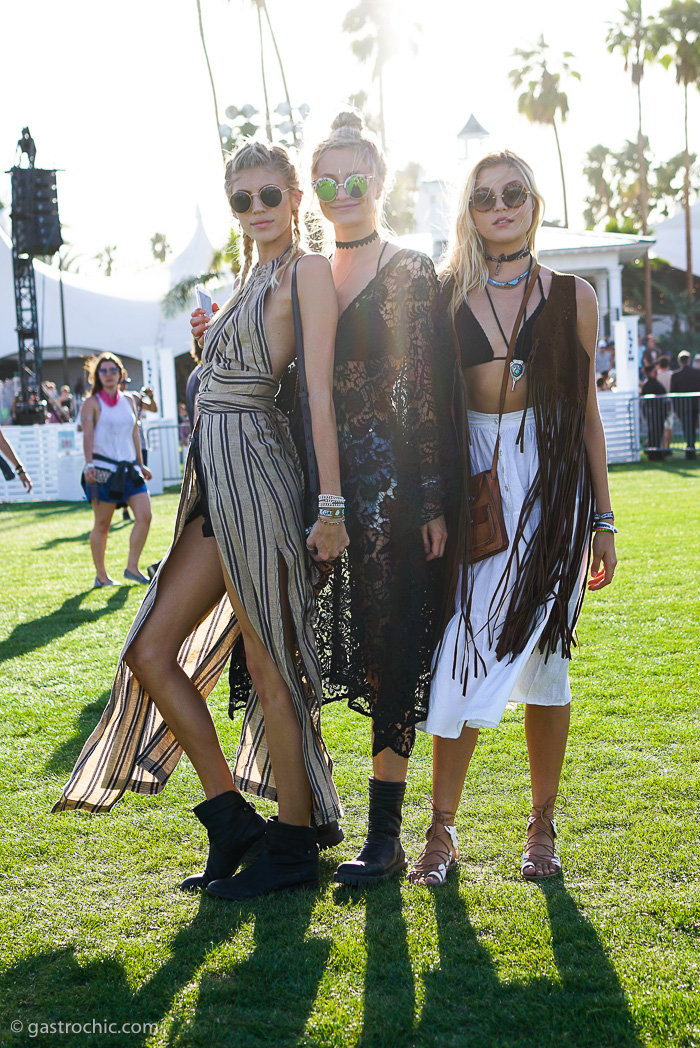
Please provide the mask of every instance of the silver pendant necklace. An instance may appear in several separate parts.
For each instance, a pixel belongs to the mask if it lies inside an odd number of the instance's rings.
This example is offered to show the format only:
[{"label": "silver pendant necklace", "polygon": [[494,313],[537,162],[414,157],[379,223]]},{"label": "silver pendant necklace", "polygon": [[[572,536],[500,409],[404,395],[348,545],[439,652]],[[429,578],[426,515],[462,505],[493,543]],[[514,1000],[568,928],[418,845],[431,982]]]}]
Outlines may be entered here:
[{"label": "silver pendant necklace", "polygon": [[[512,380],[511,393],[515,390],[516,384],[523,376],[525,372],[526,362],[522,359],[517,359],[513,356],[509,366],[509,370]],[[485,288],[486,294],[488,299],[498,327],[507,349],[509,348],[509,341],[505,334],[504,330],[499,318],[487,286]],[[531,258],[527,271],[516,279],[518,282],[525,277],[529,277],[533,260]],[[523,327],[526,319],[523,315]],[[528,285],[526,281],[524,293]],[[489,283],[493,283],[489,278]],[[496,284],[496,286],[504,286],[502,285]]]}]

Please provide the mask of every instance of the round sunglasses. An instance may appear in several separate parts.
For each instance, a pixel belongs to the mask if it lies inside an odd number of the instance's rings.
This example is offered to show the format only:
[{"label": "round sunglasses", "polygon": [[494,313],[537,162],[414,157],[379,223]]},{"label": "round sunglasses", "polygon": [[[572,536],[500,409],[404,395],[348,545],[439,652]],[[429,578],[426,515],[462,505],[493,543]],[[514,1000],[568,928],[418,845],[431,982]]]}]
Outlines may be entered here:
[{"label": "round sunglasses", "polygon": [[261,188],[258,193],[252,194],[244,190],[240,190],[233,193],[229,199],[230,204],[233,211],[238,214],[243,214],[249,211],[253,204],[253,199],[257,196],[262,204],[268,208],[274,208],[280,205],[284,194],[290,191],[290,187],[283,190],[274,184],[270,184]]},{"label": "round sunglasses", "polygon": [[329,177],[321,177],[312,181],[312,185],[319,199],[324,202],[330,202],[336,199],[340,186],[343,186],[348,197],[355,199],[363,198],[367,194],[369,187],[368,183],[373,176],[369,174],[350,174],[341,184]]},{"label": "round sunglasses", "polygon": [[510,209],[519,207],[524,204],[529,194],[529,190],[519,182],[514,181],[507,184],[499,194],[494,193],[492,189],[484,187],[478,188],[474,190],[470,199],[470,206],[475,210],[482,213],[492,211],[496,206],[498,196],[500,196],[504,206]]}]

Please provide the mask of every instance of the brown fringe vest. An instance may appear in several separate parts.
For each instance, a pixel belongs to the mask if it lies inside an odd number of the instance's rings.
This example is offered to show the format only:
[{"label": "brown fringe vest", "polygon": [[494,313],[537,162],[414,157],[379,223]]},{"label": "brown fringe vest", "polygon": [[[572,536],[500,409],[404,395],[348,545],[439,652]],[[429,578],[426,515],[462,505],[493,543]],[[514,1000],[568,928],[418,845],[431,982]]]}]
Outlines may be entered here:
[{"label": "brown fringe vest", "polygon": [[[589,465],[584,444],[584,431],[591,362],[578,337],[575,277],[554,272],[547,300],[532,329],[532,345],[527,364],[528,395],[518,438],[523,447],[525,416],[528,407],[534,410],[539,471],[524,501],[507,564],[490,603],[490,616],[495,619],[506,602],[510,601],[496,649],[497,660],[512,659],[524,650],[535,628],[542,608],[553,596],[554,602],[538,645],[546,660],[556,649],[567,659],[575,642],[574,629],[586,589],[582,586],[574,616],[569,616],[569,604],[577,588],[584,557],[589,559],[593,506]],[[483,661],[470,628],[472,590],[470,570],[462,572],[461,603],[467,642],[460,678],[466,691],[470,648],[475,667]],[[542,518],[531,539],[522,546],[523,533],[539,498]],[[462,514],[460,531],[463,543],[468,535],[468,510]],[[509,591],[508,580],[512,573],[516,581]],[[457,670],[456,647],[453,671]]]},{"label": "brown fringe vest", "polygon": [[[512,543],[508,564],[494,595],[492,609],[497,610],[508,597],[506,589],[509,570],[516,569],[516,581],[496,651],[498,660],[521,653],[535,628],[538,612],[553,595],[555,599],[538,646],[547,659],[559,646],[562,656],[570,659],[575,638],[569,617],[569,603],[578,585],[583,559],[589,554],[593,507],[589,465],[584,444],[584,431],[591,362],[578,337],[575,276],[554,273],[547,301],[532,329],[532,347],[527,366],[528,392],[527,406],[534,409],[539,467],[538,474],[526,496]],[[541,511],[540,523],[524,550],[517,550],[526,524],[539,498]],[[582,587],[573,620],[574,624],[586,589]],[[522,446],[525,415],[518,435]]]}]

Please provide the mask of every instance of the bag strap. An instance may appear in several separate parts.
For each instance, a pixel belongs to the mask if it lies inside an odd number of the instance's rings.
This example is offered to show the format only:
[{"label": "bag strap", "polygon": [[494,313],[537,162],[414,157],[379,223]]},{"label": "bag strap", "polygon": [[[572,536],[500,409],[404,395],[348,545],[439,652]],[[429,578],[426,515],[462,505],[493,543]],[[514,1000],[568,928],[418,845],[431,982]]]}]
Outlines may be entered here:
[{"label": "bag strap", "polygon": [[504,368],[499,405],[499,415],[497,435],[491,469],[492,476],[496,476],[497,463],[500,440],[500,430],[506,395],[511,363],[521,321],[530,297],[537,281],[541,267],[538,263],[530,275],[512,331],[504,364]]},{"label": "bag strap", "polygon": [[309,491],[313,493],[320,491],[317,465],[313,441],[313,435],[305,363],[303,336],[297,286],[297,267],[300,259],[296,259],[292,270],[291,291],[293,322],[296,349],[298,384],[298,391],[300,403],[307,463]]}]

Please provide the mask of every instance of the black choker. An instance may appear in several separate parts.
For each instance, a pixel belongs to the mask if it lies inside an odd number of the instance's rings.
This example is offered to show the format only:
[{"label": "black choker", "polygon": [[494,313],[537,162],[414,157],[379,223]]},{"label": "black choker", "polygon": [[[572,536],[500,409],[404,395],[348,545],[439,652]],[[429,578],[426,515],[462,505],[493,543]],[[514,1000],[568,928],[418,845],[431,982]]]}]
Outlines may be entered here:
[{"label": "black choker", "polygon": [[531,255],[531,250],[528,244],[524,248],[512,254],[508,255],[502,254],[498,256],[494,256],[484,253],[484,257],[486,260],[496,262],[497,264],[495,275],[498,276],[502,262],[511,262]]},{"label": "black choker", "polygon": [[350,249],[364,246],[373,242],[379,239],[379,234],[376,229],[370,234],[364,238],[348,242],[335,242],[335,247],[339,249]]}]

